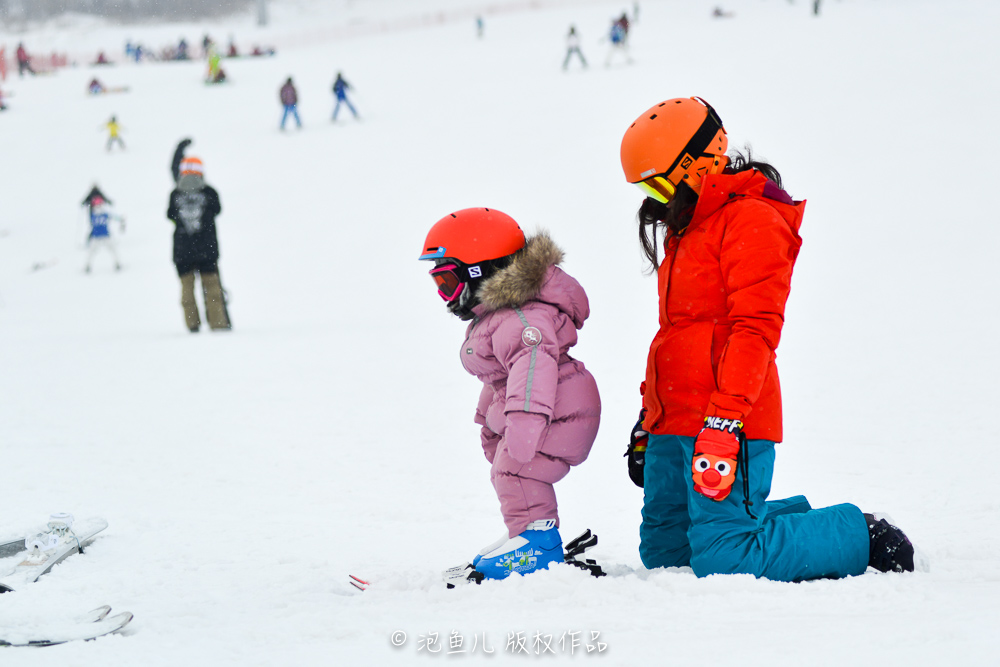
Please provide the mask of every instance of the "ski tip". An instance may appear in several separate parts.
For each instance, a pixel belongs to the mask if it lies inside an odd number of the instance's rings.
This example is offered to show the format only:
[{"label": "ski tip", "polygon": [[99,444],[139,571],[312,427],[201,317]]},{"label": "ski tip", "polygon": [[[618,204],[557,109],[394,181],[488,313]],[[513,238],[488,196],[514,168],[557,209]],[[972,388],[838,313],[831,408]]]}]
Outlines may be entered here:
[{"label": "ski tip", "polygon": [[366,591],[370,585],[370,582],[367,581],[353,575],[349,575],[349,583],[357,589],[361,591]]}]

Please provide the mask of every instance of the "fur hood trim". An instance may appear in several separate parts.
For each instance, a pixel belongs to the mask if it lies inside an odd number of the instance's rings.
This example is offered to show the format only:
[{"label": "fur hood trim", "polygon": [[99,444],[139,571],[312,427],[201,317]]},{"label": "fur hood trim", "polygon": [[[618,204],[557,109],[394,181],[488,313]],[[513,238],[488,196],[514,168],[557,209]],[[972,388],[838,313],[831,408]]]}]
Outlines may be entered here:
[{"label": "fur hood trim", "polygon": [[563,259],[563,251],[552,241],[547,232],[542,231],[529,239],[524,247],[516,253],[512,263],[484,281],[480,288],[478,296],[480,301],[489,310],[520,307],[537,296],[545,282],[550,267],[560,264]]}]

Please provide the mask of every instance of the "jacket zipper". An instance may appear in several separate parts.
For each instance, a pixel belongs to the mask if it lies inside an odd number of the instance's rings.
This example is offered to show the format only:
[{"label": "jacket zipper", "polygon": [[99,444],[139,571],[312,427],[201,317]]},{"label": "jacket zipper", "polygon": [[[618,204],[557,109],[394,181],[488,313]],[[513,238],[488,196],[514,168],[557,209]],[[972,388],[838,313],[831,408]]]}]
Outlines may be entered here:
[{"label": "jacket zipper", "polygon": [[480,320],[479,316],[474,316],[473,320],[470,326],[465,340],[460,351],[460,360],[461,364],[466,371],[470,372],[465,363],[465,357],[468,356],[466,350],[472,349],[467,347],[471,338],[473,331]]},{"label": "jacket zipper", "polygon": [[[680,241],[678,240],[670,255],[670,261],[668,271],[667,283],[663,298],[663,304],[662,304],[664,320],[673,325],[669,319],[667,306],[669,301],[669,291],[672,284],[672,270],[677,250]],[[657,379],[657,361],[655,356],[653,360],[652,379],[653,387],[647,387],[647,391],[652,390],[654,399],[657,402],[660,409],[660,416],[647,430],[651,431],[661,426],[663,415],[663,408],[662,403],[656,395]]]}]

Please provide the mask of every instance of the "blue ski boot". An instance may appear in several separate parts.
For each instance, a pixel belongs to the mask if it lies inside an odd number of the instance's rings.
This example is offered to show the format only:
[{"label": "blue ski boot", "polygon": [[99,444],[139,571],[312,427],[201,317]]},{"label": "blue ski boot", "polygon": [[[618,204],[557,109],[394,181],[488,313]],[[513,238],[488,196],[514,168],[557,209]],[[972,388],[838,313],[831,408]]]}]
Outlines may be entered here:
[{"label": "blue ski boot", "polygon": [[531,523],[524,532],[505,541],[494,549],[482,555],[475,564],[475,570],[488,579],[506,579],[513,571],[523,575],[548,567],[551,562],[564,562],[564,555],[562,541],[554,520],[539,520]]}]

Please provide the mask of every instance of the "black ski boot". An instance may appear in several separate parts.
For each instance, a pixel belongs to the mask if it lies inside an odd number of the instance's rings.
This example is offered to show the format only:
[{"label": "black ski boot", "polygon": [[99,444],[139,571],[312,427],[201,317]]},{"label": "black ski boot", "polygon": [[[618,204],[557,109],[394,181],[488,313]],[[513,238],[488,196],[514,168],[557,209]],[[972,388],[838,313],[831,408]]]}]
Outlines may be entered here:
[{"label": "black ski boot", "polygon": [[869,566],[883,572],[914,572],[914,548],[907,536],[897,527],[891,523],[881,514],[864,514],[869,534],[870,544]]}]

